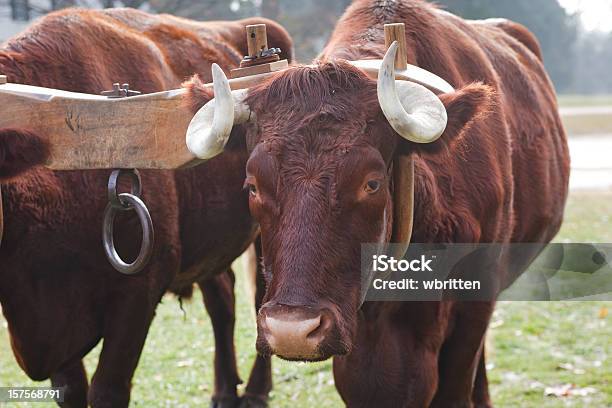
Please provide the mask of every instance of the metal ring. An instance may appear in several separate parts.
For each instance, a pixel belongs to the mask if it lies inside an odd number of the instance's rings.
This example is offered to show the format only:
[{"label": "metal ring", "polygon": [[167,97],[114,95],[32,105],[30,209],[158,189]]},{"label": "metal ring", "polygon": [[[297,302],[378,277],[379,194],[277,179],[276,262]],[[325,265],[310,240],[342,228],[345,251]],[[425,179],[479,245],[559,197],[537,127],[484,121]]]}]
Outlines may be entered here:
[{"label": "metal ring", "polygon": [[105,212],[103,226],[103,244],[106,255],[110,263],[118,272],[128,275],[132,275],[141,271],[147,264],[152,256],[154,243],[154,230],[152,220],[149,212],[146,206],[142,200],[134,195],[127,193],[121,193],[118,198],[120,202],[128,204],[130,209],[135,210],[139,218],[142,228],[143,235],[140,253],[134,262],[129,264],[123,261],[117,252],[115,247],[113,234],[114,230],[114,222],[117,212],[125,209],[116,208],[111,202],[107,206]]},{"label": "metal ring", "polygon": [[128,203],[125,202],[120,199],[120,195],[117,190],[119,179],[120,181],[121,176],[129,176],[131,180],[131,195],[139,198],[142,192],[141,179],[138,170],[134,169],[119,169],[112,172],[109,178],[108,187],[108,199],[115,209],[125,211],[131,209]]}]

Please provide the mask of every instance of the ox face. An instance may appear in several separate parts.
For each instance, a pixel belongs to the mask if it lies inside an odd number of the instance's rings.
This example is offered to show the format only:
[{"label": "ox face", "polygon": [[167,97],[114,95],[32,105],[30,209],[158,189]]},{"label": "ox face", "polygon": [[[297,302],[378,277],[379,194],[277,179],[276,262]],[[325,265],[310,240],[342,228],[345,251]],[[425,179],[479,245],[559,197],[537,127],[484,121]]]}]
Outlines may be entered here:
[{"label": "ox face", "polygon": [[[378,150],[370,146],[352,146],[310,157],[312,151],[301,157],[270,156],[270,152],[260,149],[249,159],[247,184],[250,194],[250,206],[252,213],[261,225],[264,269],[268,286],[265,302],[259,313],[258,347],[260,352],[277,354],[287,359],[300,359],[317,360],[348,352],[354,332],[360,297],[360,243],[365,242],[384,242],[388,237],[391,200],[386,162]],[[268,166],[275,166],[280,172],[272,172]],[[302,163],[298,168],[293,167],[296,159]]]},{"label": "ox face", "polygon": [[[393,226],[393,210],[391,165],[397,154],[436,154],[462,135],[488,106],[491,90],[484,85],[470,85],[454,93],[424,98],[424,105],[410,96],[412,91],[422,96],[423,91],[412,86],[405,87],[401,103],[409,112],[425,112],[412,127],[393,114],[394,106],[384,106],[385,98],[381,98],[381,80],[370,79],[365,73],[346,63],[327,63],[312,67],[292,68],[249,90],[247,94],[234,94],[234,109],[229,103],[222,112],[233,112],[239,123],[250,117],[247,126],[247,146],[251,150],[244,187],[248,190],[250,211],[260,224],[267,291],[258,316],[258,350],[264,354],[276,354],[284,359],[316,361],[350,352],[356,331],[360,305],[360,251],[362,243],[385,243],[391,238]],[[188,144],[193,152],[203,145],[201,157],[219,150],[219,129],[228,128],[220,119],[203,131],[216,137],[207,137],[201,142],[188,134]],[[444,126],[429,126],[428,118],[441,116],[437,103],[444,109]],[[210,104],[201,109],[206,120],[211,119]],[[405,141],[414,129],[418,130],[414,141]],[[439,137],[438,141],[427,146],[421,144]]]},{"label": "ox face", "polygon": [[391,209],[389,165],[397,140],[379,109],[363,109],[377,104],[376,83],[346,66],[328,65],[317,68],[303,68],[265,88],[251,91],[248,103],[258,116],[257,124],[248,129],[249,144],[255,147],[248,162],[245,186],[248,190],[251,212],[261,225],[264,270],[268,284],[265,302],[258,316],[258,350],[263,353],[273,353],[287,359],[317,360],[348,352],[355,328],[360,298],[360,243],[365,242],[383,242],[388,240]]}]

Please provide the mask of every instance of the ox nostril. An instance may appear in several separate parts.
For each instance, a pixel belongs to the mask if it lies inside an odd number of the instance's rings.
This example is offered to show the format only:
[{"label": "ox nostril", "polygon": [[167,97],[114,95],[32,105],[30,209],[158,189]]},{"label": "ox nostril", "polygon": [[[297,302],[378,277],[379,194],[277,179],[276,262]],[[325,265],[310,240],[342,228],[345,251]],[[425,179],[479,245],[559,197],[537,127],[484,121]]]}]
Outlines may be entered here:
[{"label": "ox nostril", "polygon": [[324,313],[321,313],[318,317],[319,324],[310,331],[307,336],[309,338],[315,338],[319,340],[323,340],[327,336],[331,330],[333,325],[333,321],[331,317]]}]

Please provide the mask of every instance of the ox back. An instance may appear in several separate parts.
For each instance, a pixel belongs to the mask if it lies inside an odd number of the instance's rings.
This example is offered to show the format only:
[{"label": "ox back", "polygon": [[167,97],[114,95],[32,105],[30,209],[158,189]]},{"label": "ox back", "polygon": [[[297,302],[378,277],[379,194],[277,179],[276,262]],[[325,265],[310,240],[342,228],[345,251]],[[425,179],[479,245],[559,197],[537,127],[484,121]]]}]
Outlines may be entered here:
[{"label": "ox back", "polygon": [[[168,288],[184,296],[190,295],[193,283],[216,285],[205,300],[219,313],[211,317],[222,335],[231,332],[226,350],[233,350],[231,335],[233,329],[232,278],[223,276],[237,257],[250,245],[256,232],[242,187],[247,156],[245,148],[234,142],[224,155],[196,168],[173,171],[143,171],[143,198],[150,208],[157,235],[152,262],[140,275],[127,277],[115,272],[105,259],[101,242],[101,223],[106,201],[106,184],[110,171],[89,171],[55,172],[35,166],[45,160],[45,135],[32,135],[25,129],[0,129],[0,179],[2,183],[5,229],[0,252],[0,302],[9,326],[13,350],[19,364],[32,379],[61,378],[60,384],[85,381],[80,359],[104,337],[104,347],[89,395],[92,405],[127,406],[130,384],[157,302]],[[200,23],[170,16],[156,16],[130,9],[98,10],[66,10],[48,15],[0,47],[0,71],[12,82],[94,94],[110,88],[114,82],[129,83],[132,89],[147,93],[176,88],[191,75],[196,74],[210,81],[211,64],[216,62],[226,71],[237,66],[246,50],[243,27],[250,23],[267,23],[270,45],[284,49],[283,57],[291,59],[292,45],[288,34],[277,24],[260,18],[233,22]],[[134,259],[140,247],[140,235],[137,218],[127,215],[116,221],[116,237],[120,254]],[[233,354],[219,359],[227,384],[218,381],[217,391],[235,397],[235,386],[239,381]],[[76,407],[84,403],[81,389],[72,401]]]}]

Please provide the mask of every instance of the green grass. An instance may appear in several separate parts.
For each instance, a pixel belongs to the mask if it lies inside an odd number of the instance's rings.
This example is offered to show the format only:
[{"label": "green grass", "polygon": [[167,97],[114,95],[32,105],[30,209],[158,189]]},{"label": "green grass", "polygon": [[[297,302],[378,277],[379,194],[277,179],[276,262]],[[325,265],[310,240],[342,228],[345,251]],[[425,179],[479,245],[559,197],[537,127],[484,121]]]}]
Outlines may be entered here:
[{"label": "green grass", "polygon": [[[609,115],[595,112],[571,116],[563,115],[562,118],[567,134],[572,136],[591,135],[599,135],[612,133],[612,121]],[[558,97],[560,109],[567,108],[586,108],[607,107],[612,106],[612,95],[561,95]]]},{"label": "green grass", "polygon": [[558,97],[559,105],[562,107],[575,107],[598,106],[612,106],[612,95],[559,95]]},{"label": "green grass", "polygon": [[588,135],[607,135],[612,134],[612,119],[610,115],[596,114],[585,114],[587,115],[567,116],[562,116],[563,124],[567,135],[573,137],[578,137]]},{"label": "green grass", "polygon": [[[488,359],[492,395],[497,407],[612,407],[612,366],[609,355],[612,351],[612,315],[604,317],[606,307],[612,309],[611,302],[509,302],[499,304],[493,320],[488,341]],[[201,297],[197,294],[192,301],[185,304],[185,316],[174,298],[168,295],[158,309],[158,313],[150,332],[139,367],[135,375],[132,403],[133,407],[184,407],[207,406],[212,390],[213,335],[210,324],[201,302]],[[335,407],[343,405],[334,388],[330,362],[311,364],[285,362],[275,358],[273,366],[275,385],[271,402],[274,407]],[[564,227],[556,240],[563,242],[612,242],[612,230],[610,220],[612,213],[612,194],[580,193],[570,197]],[[237,345],[239,367],[244,380],[247,376],[254,358],[255,322],[244,278],[239,270],[237,283],[238,297]],[[19,369],[10,351],[5,321],[0,320],[0,386],[26,386],[47,385],[30,381]],[[569,383],[588,391],[586,396],[557,397],[545,396],[545,388],[562,386]],[[93,373],[99,351],[99,346],[86,359],[88,373]],[[23,407],[27,405],[14,404],[10,407]],[[40,407],[53,405],[35,404]]]}]

